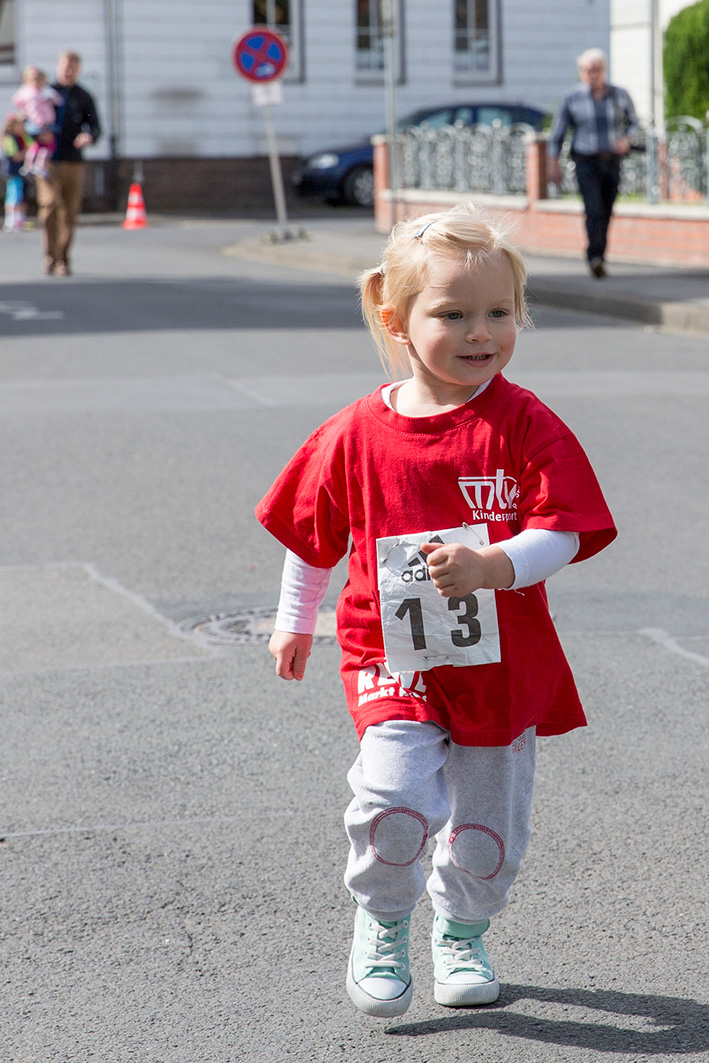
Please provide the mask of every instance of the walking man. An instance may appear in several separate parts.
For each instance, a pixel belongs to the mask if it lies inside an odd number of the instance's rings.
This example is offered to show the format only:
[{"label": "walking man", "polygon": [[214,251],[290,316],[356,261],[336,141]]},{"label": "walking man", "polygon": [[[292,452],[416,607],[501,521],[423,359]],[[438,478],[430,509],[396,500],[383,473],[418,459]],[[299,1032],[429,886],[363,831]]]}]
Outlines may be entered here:
[{"label": "walking man", "polygon": [[572,129],[571,156],[575,165],[576,177],[584,205],[588,245],[586,254],[591,274],[599,279],[606,276],[605,258],[608,230],[620,182],[621,159],[630,149],[632,139],[637,130],[638,120],[631,97],[626,90],[606,82],[606,61],[604,53],[598,49],[591,49],[578,56],[580,83],[567,94],[555,120],[548,143],[549,173],[552,181],[560,185],[562,176],[559,157],[567,130]]},{"label": "walking man", "polygon": [[69,255],[75,226],[81,210],[84,174],[83,149],[96,142],[101,132],[95,104],[91,95],[77,83],[81,62],[80,58],[75,52],[64,52],[59,57],[57,67],[57,80],[52,86],[62,98],[62,103],[57,106],[57,143],[49,167],[49,177],[36,177],[39,224],[42,230],[45,273],[66,276],[71,273]]}]

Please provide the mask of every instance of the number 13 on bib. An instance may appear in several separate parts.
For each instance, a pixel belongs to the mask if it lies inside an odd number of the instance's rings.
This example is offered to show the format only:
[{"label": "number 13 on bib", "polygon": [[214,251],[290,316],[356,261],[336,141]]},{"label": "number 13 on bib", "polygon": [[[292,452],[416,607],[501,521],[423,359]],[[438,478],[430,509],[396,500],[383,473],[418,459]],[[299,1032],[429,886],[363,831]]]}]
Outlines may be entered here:
[{"label": "number 13 on bib", "polygon": [[462,597],[443,598],[437,591],[431,579],[421,545],[428,543],[448,544],[459,543],[475,550],[490,544],[487,525],[480,524],[434,532],[427,532],[377,539],[378,576],[383,634],[387,665],[391,672],[423,671],[442,665],[462,667],[499,662],[501,658],[495,592],[491,590],[480,590]]}]

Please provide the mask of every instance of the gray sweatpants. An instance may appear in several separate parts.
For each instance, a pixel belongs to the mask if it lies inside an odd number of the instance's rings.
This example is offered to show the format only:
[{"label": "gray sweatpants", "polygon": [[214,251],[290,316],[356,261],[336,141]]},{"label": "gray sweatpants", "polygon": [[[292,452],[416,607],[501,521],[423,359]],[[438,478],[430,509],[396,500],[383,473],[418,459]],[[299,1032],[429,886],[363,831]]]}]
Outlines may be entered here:
[{"label": "gray sweatpants", "polygon": [[[361,740],[359,756],[347,776],[354,796],[345,814],[345,825],[351,845],[345,876],[345,885],[358,903],[374,916],[384,921],[400,919],[410,914],[427,885],[436,913],[467,925],[482,922],[499,912],[505,905],[529,841],[535,757],[535,728],[528,729],[508,747],[466,747],[451,743],[448,733],[433,723],[391,721],[368,727]],[[432,873],[427,884],[421,860],[429,838],[435,838]]]}]

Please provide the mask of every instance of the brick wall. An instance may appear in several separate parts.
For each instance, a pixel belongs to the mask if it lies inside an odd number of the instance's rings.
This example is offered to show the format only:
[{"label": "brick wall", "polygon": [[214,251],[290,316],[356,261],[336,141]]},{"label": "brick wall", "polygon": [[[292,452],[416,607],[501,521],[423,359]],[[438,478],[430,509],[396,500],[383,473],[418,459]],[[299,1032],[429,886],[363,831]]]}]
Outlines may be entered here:
[{"label": "brick wall", "polygon": [[[274,208],[274,198],[268,158],[263,156],[249,158],[188,158],[148,159],[142,162],[143,179],[142,186],[147,209],[159,212],[208,213],[229,212],[249,213]],[[116,198],[119,209],[125,206],[133,173],[133,165],[130,160],[123,160],[118,164]],[[280,165],[286,193],[290,191],[290,175],[297,161],[294,157],[280,157]],[[91,182],[87,181],[87,192]]]},{"label": "brick wall", "polygon": [[[142,188],[147,212],[183,213],[190,215],[223,213],[228,214],[255,214],[274,211],[274,199],[268,158],[261,156],[253,158],[188,158],[150,159],[142,162]],[[108,160],[90,160],[86,165],[83,205],[84,214],[125,211],[135,166],[133,160],[121,160],[113,164]],[[294,157],[281,157],[280,161],[288,207],[296,207],[297,199],[291,188],[290,175],[297,161]],[[36,212],[33,187],[31,183],[27,187],[28,210],[31,215]],[[3,193],[4,183],[0,178],[0,197]]]}]

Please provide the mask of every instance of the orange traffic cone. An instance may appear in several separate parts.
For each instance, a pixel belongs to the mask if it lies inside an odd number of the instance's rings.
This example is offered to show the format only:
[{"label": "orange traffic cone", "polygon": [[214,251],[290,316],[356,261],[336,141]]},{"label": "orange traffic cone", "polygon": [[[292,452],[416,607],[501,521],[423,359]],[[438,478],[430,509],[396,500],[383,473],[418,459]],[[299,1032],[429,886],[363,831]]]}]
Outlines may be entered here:
[{"label": "orange traffic cone", "polygon": [[135,182],[130,185],[126,216],[122,226],[125,229],[137,229],[144,228],[148,225],[145,207],[140,183]]}]

